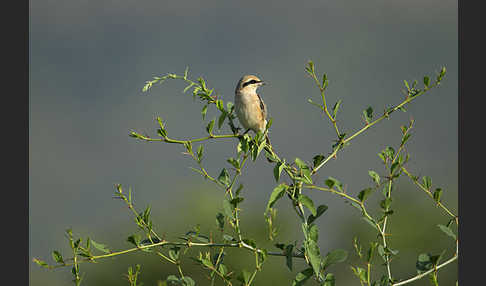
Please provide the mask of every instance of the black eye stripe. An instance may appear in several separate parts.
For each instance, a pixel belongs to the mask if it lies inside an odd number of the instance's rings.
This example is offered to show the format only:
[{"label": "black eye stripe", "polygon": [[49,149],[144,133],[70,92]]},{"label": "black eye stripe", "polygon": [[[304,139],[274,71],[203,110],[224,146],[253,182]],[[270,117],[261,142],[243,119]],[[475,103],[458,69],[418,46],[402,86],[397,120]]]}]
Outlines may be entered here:
[{"label": "black eye stripe", "polygon": [[244,87],[246,87],[248,85],[257,83],[260,82],[255,80],[251,80],[249,81],[244,83],[243,86]]}]

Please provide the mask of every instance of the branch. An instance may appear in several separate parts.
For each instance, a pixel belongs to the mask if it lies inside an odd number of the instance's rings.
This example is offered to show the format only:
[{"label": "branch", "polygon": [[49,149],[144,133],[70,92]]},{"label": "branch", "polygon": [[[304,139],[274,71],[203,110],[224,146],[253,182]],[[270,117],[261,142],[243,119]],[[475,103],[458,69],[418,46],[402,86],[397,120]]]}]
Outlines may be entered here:
[{"label": "branch", "polygon": [[[94,263],[96,260],[120,255],[152,248],[159,246],[171,245],[172,246],[184,246],[189,248],[194,246],[203,247],[226,247],[241,248],[246,249],[252,252],[264,253],[261,249],[255,248],[249,245],[242,241],[237,242],[233,243],[204,243],[188,241],[186,242],[172,242],[164,240],[159,242],[150,244],[141,245],[137,247],[129,249],[116,252],[112,252],[107,254],[94,256],[84,259],[77,259],[77,264],[85,262],[89,262]],[[45,267],[49,269],[53,269],[70,266],[74,265],[74,263],[66,263],[58,265],[46,265]],[[284,252],[267,252],[267,255],[274,256],[287,256]],[[300,254],[292,253],[292,257],[299,258],[304,258],[304,256]],[[67,259],[68,262],[74,259],[72,258]],[[34,262],[38,259],[34,258]]]},{"label": "branch", "polygon": [[180,144],[184,144],[198,142],[214,139],[233,138],[237,138],[241,135],[237,134],[236,134],[214,135],[212,134],[210,135],[205,137],[193,139],[185,140],[181,140],[171,139],[167,137],[163,138],[153,138],[146,136],[140,134],[133,131],[130,134],[130,136],[146,141],[153,141],[171,143]]},{"label": "branch", "polygon": [[418,280],[431,273],[441,268],[458,259],[458,255],[457,252],[454,256],[445,262],[441,264],[436,267],[425,272],[411,278],[397,283],[392,284],[392,286],[395,286],[404,285],[414,281]]},{"label": "branch", "polygon": [[[418,182],[417,177],[410,174],[406,168],[402,167],[401,168],[406,175],[411,178],[415,185],[416,185],[425,192],[428,196],[434,200],[433,194],[431,193],[429,189],[428,189],[423,185]],[[456,224],[458,225],[458,216],[454,214],[444,205],[439,201],[437,204],[439,206],[450,216],[455,219]]]},{"label": "branch", "polygon": [[384,114],[380,117],[366,125],[362,128],[350,136],[346,138],[341,138],[338,143],[337,146],[331,154],[317,166],[312,170],[311,175],[313,175],[325,164],[332,158],[336,155],[338,151],[342,149],[341,147],[345,145],[345,144],[349,142],[357,136],[376,124],[385,118],[388,118],[390,114],[401,108],[415,99],[421,95],[422,95],[432,88],[438,86],[440,82],[436,82],[436,83],[428,88],[422,90],[413,96],[408,96],[404,101],[397,105],[384,111]]}]

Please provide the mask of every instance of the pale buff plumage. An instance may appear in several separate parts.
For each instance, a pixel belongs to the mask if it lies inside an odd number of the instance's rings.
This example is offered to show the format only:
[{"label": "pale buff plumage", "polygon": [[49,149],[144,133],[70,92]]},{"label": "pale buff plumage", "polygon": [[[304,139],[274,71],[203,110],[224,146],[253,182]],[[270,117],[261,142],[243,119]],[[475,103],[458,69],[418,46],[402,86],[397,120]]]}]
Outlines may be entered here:
[{"label": "pale buff plumage", "polygon": [[253,75],[244,75],[239,81],[235,90],[235,110],[240,123],[245,130],[252,130],[255,132],[264,132],[266,125],[267,109],[265,104],[261,98],[256,92],[257,88],[264,84],[259,78]]}]

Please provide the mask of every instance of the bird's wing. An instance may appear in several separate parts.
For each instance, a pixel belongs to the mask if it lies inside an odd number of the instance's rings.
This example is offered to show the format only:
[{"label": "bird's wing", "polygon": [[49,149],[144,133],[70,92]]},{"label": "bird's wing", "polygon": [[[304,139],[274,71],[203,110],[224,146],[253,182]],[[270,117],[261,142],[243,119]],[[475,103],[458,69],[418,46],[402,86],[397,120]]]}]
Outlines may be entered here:
[{"label": "bird's wing", "polygon": [[257,94],[259,101],[263,119],[265,120],[267,116],[267,109],[265,104],[259,94]]}]

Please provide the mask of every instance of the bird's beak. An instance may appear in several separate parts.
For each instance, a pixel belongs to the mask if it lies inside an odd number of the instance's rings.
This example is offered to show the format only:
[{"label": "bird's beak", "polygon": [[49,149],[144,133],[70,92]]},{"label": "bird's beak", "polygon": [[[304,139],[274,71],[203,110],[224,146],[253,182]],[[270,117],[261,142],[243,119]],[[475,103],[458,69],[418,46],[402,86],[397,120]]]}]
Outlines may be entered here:
[{"label": "bird's beak", "polygon": [[267,83],[263,81],[258,82],[261,84],[259,85],[265,85]]}]

